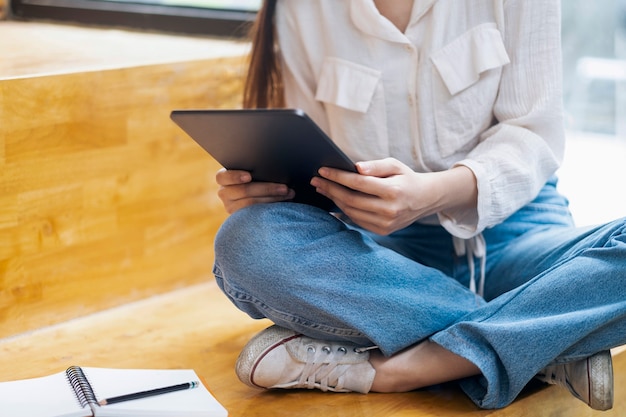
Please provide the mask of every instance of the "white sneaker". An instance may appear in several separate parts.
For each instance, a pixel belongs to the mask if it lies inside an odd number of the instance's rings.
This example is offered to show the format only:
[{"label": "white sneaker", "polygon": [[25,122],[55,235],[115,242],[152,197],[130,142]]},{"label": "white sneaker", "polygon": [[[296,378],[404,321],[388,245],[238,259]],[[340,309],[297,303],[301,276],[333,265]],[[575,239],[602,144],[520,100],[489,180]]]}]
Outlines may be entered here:
[{"label": "white sneaker", "polygon": [[543,369],[541,373],[537,375],[537,379],[550,384],[554,384],[562,386],[568,389],[574,396],[587,404],[593,409],[602,411],[612,409],[614,397],[613,388],[613,373],[612,360],[610,351],[602,351],[587,358],[572,362],[549,366]]},{"label": "white sneaker", "polygon": [[371,387],[376,372],[369,362],[369,351],[360,349],[354,344],[319,340],[308,338],[296,332],[277,326],[272,326],[255,335],[243,349],[236,363],[236,373],[240,380],[249,386],[272,389],[318,389],[323,391],[368,393]]}]

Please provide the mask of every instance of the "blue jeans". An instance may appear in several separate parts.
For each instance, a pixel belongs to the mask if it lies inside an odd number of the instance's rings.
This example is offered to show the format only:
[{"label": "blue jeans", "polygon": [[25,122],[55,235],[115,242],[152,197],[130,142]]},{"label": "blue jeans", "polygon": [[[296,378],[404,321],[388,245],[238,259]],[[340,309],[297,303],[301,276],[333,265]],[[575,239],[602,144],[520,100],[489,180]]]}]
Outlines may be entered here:
[{"label": "blue jeans", "polygon": [[214,271],[218,284],[237,307],[254,318],[268,318],[277,324],[315,338],[351,341],[363,346],[377,345],[385,355],[390,355],[427,338],[478,365],[483,375],[459,381],[468,396],[481,408],[501,408],[512,402],[531,379],[548,364],[579,359],[626,343],[626,218],[598,227],[575,228],[564,198],[557,192],[555,178],[545,186],[537,198],[501,224],[483,232],[487,247],[486,277],[484,299],[467,290],[470,273],[466,257],[455,254],[451,235],[440,226],[415,224],[389,236],[377,236],[345,223],[325,212],[310,206],[286,203],[253,206],[236,212],[226,220],[216,238],[215,247],[216,261]]}]

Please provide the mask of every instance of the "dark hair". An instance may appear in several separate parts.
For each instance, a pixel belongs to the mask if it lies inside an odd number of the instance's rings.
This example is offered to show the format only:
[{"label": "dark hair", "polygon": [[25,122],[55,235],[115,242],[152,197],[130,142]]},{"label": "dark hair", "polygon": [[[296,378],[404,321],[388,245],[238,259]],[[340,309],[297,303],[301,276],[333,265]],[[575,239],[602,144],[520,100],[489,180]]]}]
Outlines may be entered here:
[{"label": "dark hair", "polygon": [[250,55],[249,66],[244,88],[243,103],[244,108],[269,108],[284,107],[284,95],[282,77],[276,40],[277,36],[274,23],[274,19],[277,0],[264,0],[251,30],[252,47]]}]

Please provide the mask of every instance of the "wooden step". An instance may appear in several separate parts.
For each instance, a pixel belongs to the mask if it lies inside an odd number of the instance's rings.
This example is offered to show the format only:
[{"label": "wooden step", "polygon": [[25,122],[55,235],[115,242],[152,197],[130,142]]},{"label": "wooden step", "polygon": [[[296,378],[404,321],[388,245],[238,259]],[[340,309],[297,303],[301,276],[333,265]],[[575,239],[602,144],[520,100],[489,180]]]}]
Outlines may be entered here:
[{"label": "wooden step", "polygon": [[0,22],[0,40],[0,57],[0,245],[0,338],[6,337],[200,282],[212,275],[212,238],[226,214],[217,197],[214,176],[220,166],[168,118],[174,108],[238,107],[242,85],[245,46],[230,41],[23,22]]},{"label": "wooden step", "polygon": [[235,308],[218,289],[213,281],[205,283],[12,338],[0,342],[0,381],[39,376],[61,371],[71,365],[142,368],[193,368],[203,377],[216,397],[228,410],[231,417],[302,416],[344,416],[348,417],[387,416],[445,417],[476,416],[519,417],[624,416],[626,412],[626,356],[621,354],[614,357],[616,407],[608,412],[593,411],[559,387],[552,386],[530,389],[510,406],[502,410],[480,410],[452,384],[426,390],[402,394],[335,394],[310,391],[267,391],[252,389],[239,382],[234,373],[234,364],[239,351],[252,335],[269,324],[265,321],[253,321]]}]

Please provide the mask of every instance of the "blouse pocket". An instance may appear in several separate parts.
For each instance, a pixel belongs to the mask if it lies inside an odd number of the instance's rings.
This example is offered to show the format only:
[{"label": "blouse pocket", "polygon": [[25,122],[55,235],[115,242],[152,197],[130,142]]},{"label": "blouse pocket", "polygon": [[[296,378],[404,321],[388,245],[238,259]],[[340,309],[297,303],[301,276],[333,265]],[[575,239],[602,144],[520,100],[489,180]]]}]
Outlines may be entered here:
[{"label": "blouse pocket", "polygon": [[502,67],[510,63],[501,35],[495,23],[486,23],[468,31],[432,55],[431,60],[438,74],[433,74],[433,92],[435,121],[441,157],[448,157],[465,147],[492,123],[494,102],[497,96]]},{"label": "blouse pocket", "polygon": [[388,142],[384,90],[381,79],[381,72],[375,69],[335,57],[326,57],[321,68],[315,98],[324,103],[332,139],[341,148],[354,160],[367,160],[385,155],[388,151]]},{"label": "blouse pocket", "polygon": [[328,57],[324,60],[317,88],[316,97],[317,100],[362,113],[367,112],[375,92],[381,76],[380,71],[351,62],[332,57]]}]

